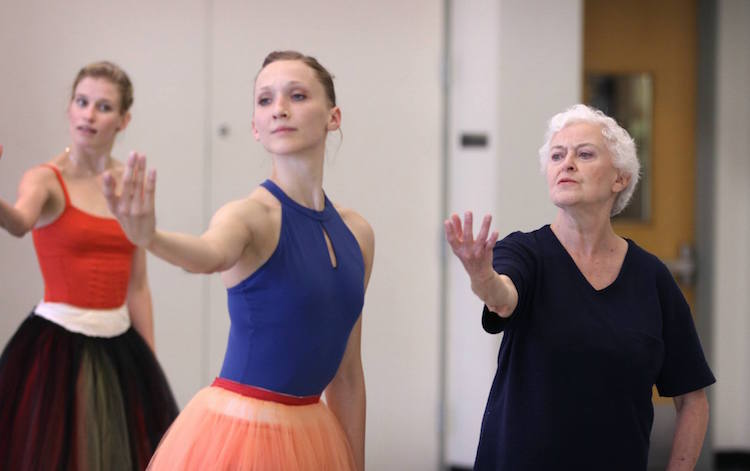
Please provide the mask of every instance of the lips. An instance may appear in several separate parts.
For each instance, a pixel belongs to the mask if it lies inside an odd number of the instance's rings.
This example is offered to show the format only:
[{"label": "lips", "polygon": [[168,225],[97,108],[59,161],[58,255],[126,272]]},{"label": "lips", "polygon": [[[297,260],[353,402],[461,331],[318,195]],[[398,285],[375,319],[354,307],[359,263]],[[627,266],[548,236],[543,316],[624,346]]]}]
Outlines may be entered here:
[{"label": "lips", "polygon": [[83,125],[82,125],[75,128],[79,131],[86,134],[93,135],[97,133],[97,130],[89,126]]},{"label": "lips", "polygon": [[276,134],[290,132],[295,131],[296,129],[292,127],[281,127],[274,129],[272,132],[272,134]]}]

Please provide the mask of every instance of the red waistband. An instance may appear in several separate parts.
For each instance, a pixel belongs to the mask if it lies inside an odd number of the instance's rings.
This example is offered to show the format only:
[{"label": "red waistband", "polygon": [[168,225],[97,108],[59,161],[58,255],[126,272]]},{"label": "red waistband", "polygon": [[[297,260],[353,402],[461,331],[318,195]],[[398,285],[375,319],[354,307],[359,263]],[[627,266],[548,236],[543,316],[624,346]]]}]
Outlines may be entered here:
[{"label": "red waistband", "polygon": [[307,405],[317,403],[320,399],[320,395],[308,396],[297,396],[276,392],[261,388],[236,382],[228,379],[217,377],[214,381],[211,386],[219,387],[236,393],[245,396],[267,401],[275,402],[287,405]]}]

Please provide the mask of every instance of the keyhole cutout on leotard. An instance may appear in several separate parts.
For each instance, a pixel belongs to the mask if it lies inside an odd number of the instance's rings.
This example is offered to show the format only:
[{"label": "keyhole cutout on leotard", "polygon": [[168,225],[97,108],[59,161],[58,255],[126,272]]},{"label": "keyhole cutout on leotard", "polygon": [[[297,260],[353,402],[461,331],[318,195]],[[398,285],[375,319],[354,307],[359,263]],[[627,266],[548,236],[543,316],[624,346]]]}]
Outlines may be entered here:
[{"label": "keyhole cutout on leotard", "polygon": [[321,227],[326,244],[329,256],[330,262],[333,269],[337,268],[337,258],[332,243],[328,234],[324,226],[321,225]]}]

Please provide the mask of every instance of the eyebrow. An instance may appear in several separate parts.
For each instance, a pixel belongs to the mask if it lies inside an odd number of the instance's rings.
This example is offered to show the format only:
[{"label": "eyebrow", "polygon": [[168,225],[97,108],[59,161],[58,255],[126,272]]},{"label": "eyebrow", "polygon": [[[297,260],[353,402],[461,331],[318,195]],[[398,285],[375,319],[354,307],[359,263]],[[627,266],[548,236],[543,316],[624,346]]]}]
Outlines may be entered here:
[{"label": "eyebrow", "polygon": [[[76,93],[73,98],[83,98],[92,99],[92,97],[91,97],[85,93]],[[105,97],[100,97],[100,98],[93,100],[99,102],[103,101],[110,102],[116,101],[116,99]]]},{"label": "eyebrow", "polygon": [[[587,146],[597,147],[595,144],[587,142],[586,142],[576,145],[574,149],[578,149],[582,147]],[[550,146],[550,150],[559,148],[561,149],[565,149],[566,147],[567,146],[560,145]]]},{"label": "eyebrow", "polygon": [[[295,81],[290,81],[283,84],[283,88],[291,88],[298,87],[307,88],[307,85],[302,82],[301,82],[294,80]],[[269,85],[265,85],[265,86],[258,87],[257,91],[260,91],[271,90],[273,87]]]}]

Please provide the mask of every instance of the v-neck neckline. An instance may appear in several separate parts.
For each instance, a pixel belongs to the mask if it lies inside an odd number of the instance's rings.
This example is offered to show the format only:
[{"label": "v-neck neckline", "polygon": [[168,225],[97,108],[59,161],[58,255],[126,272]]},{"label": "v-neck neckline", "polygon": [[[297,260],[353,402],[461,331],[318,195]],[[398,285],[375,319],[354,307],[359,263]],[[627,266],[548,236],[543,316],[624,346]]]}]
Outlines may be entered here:
[{"label": "v-neck neckline", "polygon": [[604,287],[600,289],[595,288],[584,274],[572,256],[565,247],[551,228],[551,225],[546,225],[545,228],[551,238],[558,249],[568,261],[574,272],[576,272],[579,279],[583,284],[587,286],[590,291],[597,294],[602,294],[612,289],[612,287],[616,285],[625,271],[629,262],[631,252],[632,242],[630,239],[626,238],[627,248],[618,272],[613,281]]}]

